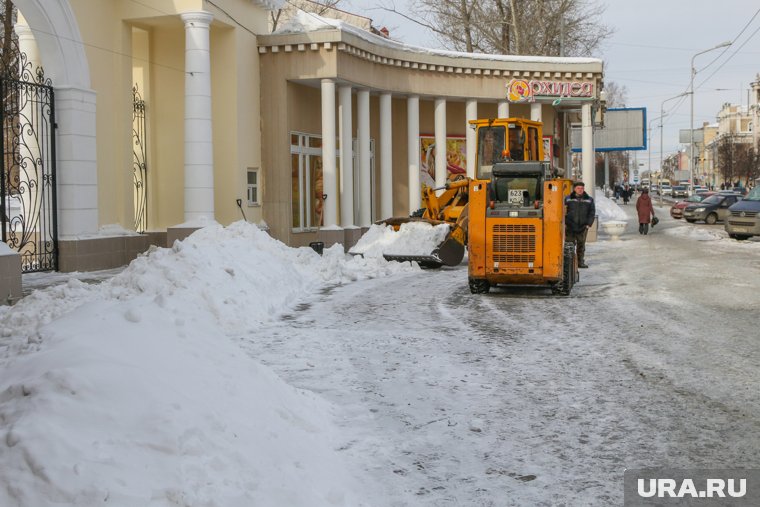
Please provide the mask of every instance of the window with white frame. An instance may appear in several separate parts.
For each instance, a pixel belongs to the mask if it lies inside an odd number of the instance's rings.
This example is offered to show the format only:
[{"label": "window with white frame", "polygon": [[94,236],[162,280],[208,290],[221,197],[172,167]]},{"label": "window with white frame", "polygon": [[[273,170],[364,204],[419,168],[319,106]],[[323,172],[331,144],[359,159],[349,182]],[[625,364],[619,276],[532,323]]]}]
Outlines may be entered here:
[{"label": "window with white frame", "polygon": [[256,206],[260,205],[260,195],[259,190],[260,186],[259,177],[259,168],[248,168],[247,173],[247,202],[249,206]]}]

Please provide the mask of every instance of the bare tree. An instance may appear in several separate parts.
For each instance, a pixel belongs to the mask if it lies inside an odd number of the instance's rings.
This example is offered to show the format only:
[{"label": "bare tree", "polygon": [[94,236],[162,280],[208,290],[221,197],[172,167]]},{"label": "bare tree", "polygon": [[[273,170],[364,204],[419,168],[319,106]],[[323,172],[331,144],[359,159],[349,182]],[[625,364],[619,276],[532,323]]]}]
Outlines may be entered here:
[{"label": "bare tree", "polygon": [[718,142],[717,149],[717,162],[719,165],[719,172],[723,178],[723,181],[733,185],[734,180],[738,177],[738,166],[737,164],[739,156],[737,152],[736,134],[730,133],[721,137]]},{"label": "bare tree", "polygon": [[750,145],[742,144],[737,147],[737,176],[743,184],[746,187],[760,175],[760,155],[756,149]]},{"label": "bare tree", "polygon": [[606,92],[606,97],[607,107],[626,107],[628,89],[623,85],[619,85],[615,82],[605,82],[604,89]]},{"label": "bare tree", "polygon": [[749,160],[748,169],[746,177],[746,183],[748,187],[749,185],[760,177],[760,151],[757,146],[749,148],[750,155]]},{"label": "bare tree", "polygon": [[605,8],[594,0],[421,0],[412,7],[411,13],[402,12],[393,5],[382,9],[395,13],[432,31],[445,47],[455,50],[491,54],[561,56],[587,56],[597,49],[612,33],[612,29],[600,21]]}]

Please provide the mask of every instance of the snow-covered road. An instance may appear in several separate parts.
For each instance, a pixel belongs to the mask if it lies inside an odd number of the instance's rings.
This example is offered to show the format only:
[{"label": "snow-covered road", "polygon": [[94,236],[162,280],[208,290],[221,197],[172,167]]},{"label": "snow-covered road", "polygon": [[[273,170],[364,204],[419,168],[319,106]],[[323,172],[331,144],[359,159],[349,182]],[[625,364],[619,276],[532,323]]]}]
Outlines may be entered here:
[{"label": "snow-covered road", "polygon": [[293,385],[314,391],[343,408],[344,452],[380,484],[380,489],[368,485],[366,500],[375,505],[469,506],[544,505],[622,505],[623,473],[626,468],[665,466],[688,468],[760,468],[760,429],[758,325],[760,262],[758,241],[740,243],[726,238],[721,226],[694,226],[671,220],[665,208],[657,211],[662,223],[648,236],[637,235],[632,219],[621,241],[601,240],[588,246],[588,264],[570,297],[551,296],[549,291],[519,288],[474,296],[468,292],[466,266],[358,282],[319,293],[280,320],[239,338],[248,351]]}]

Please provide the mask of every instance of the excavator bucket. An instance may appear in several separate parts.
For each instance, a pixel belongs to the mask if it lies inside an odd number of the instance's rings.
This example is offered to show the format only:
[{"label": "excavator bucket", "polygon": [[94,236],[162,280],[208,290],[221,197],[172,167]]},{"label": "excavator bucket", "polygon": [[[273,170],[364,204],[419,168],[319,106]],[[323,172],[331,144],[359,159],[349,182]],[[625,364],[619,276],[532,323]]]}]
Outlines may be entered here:
[{"label": "excavator bucket", "polygon": [[379,250],[384,258],[389,261],[416,262],[425,268],[437,268],[443,266],[456,266],[463,260],[466,242],[467,206],[468,178],[459,178],[435,189],[423,185],[422,194],[423,208],[410,217],[392,217],[375,223],[376,229],[370,229],[349,253],[368,255],[376,255]]},{"label": "excavator bucket", "polygon": [[387,261],[416,262],[423,268],[438,268],[444,265],[450,266],[459,264],[463,257],[464,249],[457,255],[456,246],[457,240],[450,245],[454,225],[446,222],[417,217],[394,217],[376,223],[348,253],[356,255],[373,256],[381,255]]},{"label": "excavator bucket", "polygon": [[466,245],[465,229],[459,224],[454,224],[451,231],[446,237],[442,243],[432,252],[431,256],[439,259],[442,265],[453,266],[460,264],[463,259]]}]

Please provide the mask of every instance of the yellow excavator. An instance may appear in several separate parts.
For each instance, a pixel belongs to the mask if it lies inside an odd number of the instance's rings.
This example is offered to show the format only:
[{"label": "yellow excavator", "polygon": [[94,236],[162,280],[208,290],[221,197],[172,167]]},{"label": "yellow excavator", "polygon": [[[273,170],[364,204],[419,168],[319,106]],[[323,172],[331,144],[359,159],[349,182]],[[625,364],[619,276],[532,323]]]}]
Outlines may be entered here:
[{"label": "yellow excavator", "polygon": [[[573,244],[565,244],[564,232],[565,198],[571,191],[571,180],[555,178],[548,162],[543,162],[542,123],[518,118],[473,120],[469,124],[476,130],[477,152],[475,179],[463,178],[452,181],[440,189],[423,188],[424,207],[417,216],[388,219],[380,222],[397,228],[410,221],[424,221],[432,225],[449,224],[450,230],[445,239],[430,252],[419,255],[383,255],[388,260],[415,261],[426,267],[454,266],[461,263],[466,248],[469,256],[468,275],[471,293],[487,293],[492,286],[503,284],[536,285],[550,287],[554,293],[568,294],[579,277]],[[436,196],[436,190],[444,191]]]},{"label": "yellow excavator", "polygon": [[469,216],[468,231],[468,280],[471,293],[487,293],[493,285],[531,285],[549,287],[553,293],[568,295],[578,278],[574,244],[565,242],[565,198],[571,191],[572,184],[570,180],[551,177],[549,163],[534,161],[523,161],[493,164],[490,180],[475,180],[471,183],[468,207]]},{"label": "yellow excavator", "polygon": [[[393,217],[378,221],[377,224],[390,225],[397,231],[403,223],[424,222],[433,226],[441,224],[450,224],[451,230],[445,239],[431,252],[422,252],[418,255],[404,255],[388,254],[383,256],[388,260],[415,261],[425,267],[456,266],[463,260],[466,245],[467,207],[471,179],[459,175],[442,187],[434,188],[422,185],[422,208],[408,217]],[[482,177],[494,163],[525,160],[536,161],[543,159],[542,130],[542,123],[518,118],[484,119],[470,122],[472,128],[476,130],[477,138],[478,178]]]}]

